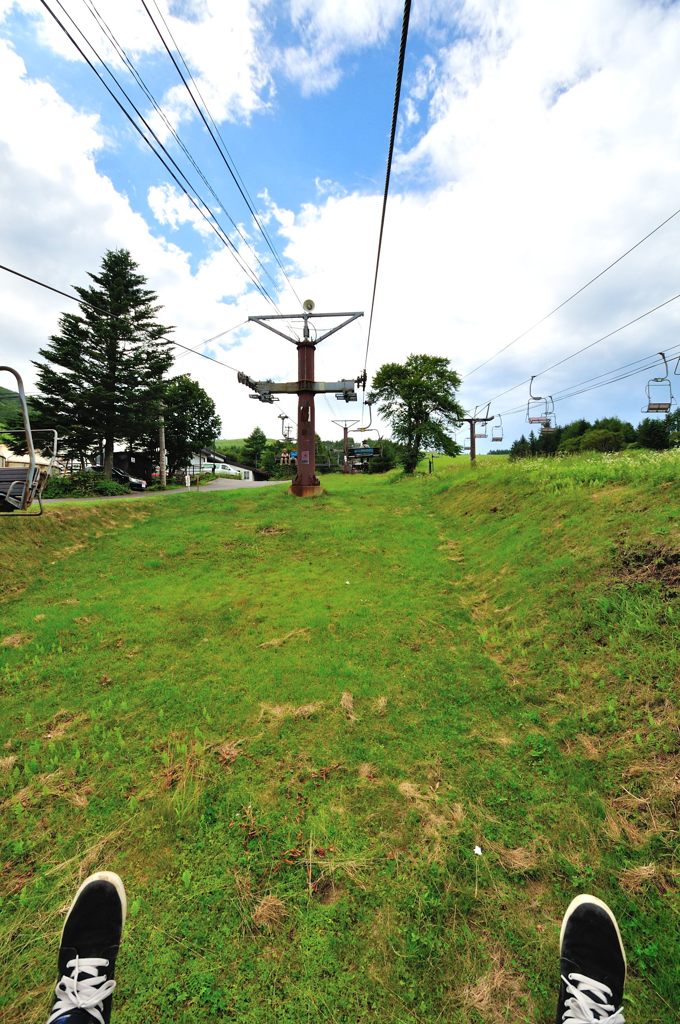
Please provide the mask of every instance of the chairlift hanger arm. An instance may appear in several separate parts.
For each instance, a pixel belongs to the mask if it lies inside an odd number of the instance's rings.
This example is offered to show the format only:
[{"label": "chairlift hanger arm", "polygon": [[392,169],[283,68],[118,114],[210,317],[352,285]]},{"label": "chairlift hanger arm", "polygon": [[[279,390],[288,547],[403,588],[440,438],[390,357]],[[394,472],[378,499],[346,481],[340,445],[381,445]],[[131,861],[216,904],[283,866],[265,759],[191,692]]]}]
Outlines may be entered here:
[{"label": "chairlift hanger arm", "polygon": [[529,395],[531,400],[536,401],[542,401],[544,400],[542,396],[535,396],[532,392],[533,381],[537,375],[532,375],[530,379],[529,388]]}]

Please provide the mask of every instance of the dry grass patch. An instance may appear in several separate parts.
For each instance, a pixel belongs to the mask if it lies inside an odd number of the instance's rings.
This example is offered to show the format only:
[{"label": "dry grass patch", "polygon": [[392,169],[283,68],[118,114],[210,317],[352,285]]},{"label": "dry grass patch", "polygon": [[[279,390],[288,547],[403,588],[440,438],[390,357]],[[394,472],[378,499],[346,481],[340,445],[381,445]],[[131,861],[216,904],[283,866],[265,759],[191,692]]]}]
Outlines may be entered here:
[{"label": "dry grass patch", "polygon": [[0,758],[0,775],[8,775],[17,760],[17,755],[11,754]]},{"label": "dry grass patch", "polygon": [[486,845],[497,857],[501,865],[506,871],[517,872],[529,871],[535,869],[539,862],[534,842],[528,847],[507,848],[500,844],[486,839]]},{"label": "dry grass patch", "polygon": [[218,759],[222,765],[229,766],[233,764],[241,754],[241,748],[242,740],[234,741],[226,740],[219,744],[214,748]]},{"label": "dry grass patch", "polygon": [[296,706],[291,704],[281,704],[273,705],[261,702],[259,720],[278,722],[290,718],[298,720],[310,719],[320,711],[323,705],[319,702]]},{"label": "dry grass patch", "polygon": [[385,696],[379,696],[374,703],[374,709],[376,714],[382,717],[384,717],[386,713],[388,704],[388,698]]},{"label": "dry grass patch", "polygon": [[360,764],[357,771],[359,778],[365,779],[369,781],[376,781],[378,777],[378,768],[373,764],[368,762]]},{"label": "dry grass patch", "polygon": [[586,734],[577,734],[577,739],[583,754],[587,760],[596,761],[601,757],[599,740]]},{"label": "dry grass patch", "polygon": [[663,873],[655,862],[626,869],[619,873],[618,877],[621,887],[629,893],[637,893],[649,883],[654,882],[663,884],[665,882]]},{"label": "dry grass patch", "polygon": [[64,737],[69,730],[76,725],[88,720],[88,716],[84,713],[74,714],[66,710],[59,710],[48,724],[43,737],[50,740],[58,740]]},{"label": "dry grass patch", "polygon": [[252,916],[253,923],[259,928],[271,932],[276,930],[281,927],[288,914],[285,904],[277,897],[273,895],[267,895],[257,905],[254,910]]},{"label": "dry grass patch", "polygon": [[293,630],[281,637],[271,639],[258,645],[260,649],[264,649],[277,648],[282,646],[289,641],[293,639],[310,635],[310,629],[307,627],[306,627]]},{"label": "dry grass patch", "polygon": [[354,702],[352,694],[348,691],[344,691],[341,696],[340,705],[348,720],[352,721],[356,721],[357,717],[354,712]]},{"label": "dry grass patch", "polygon": [[473,1012],[478,1013],[486,1024],[500,1024],[535,1019],[528,995],[523,988],[517,969],[513,967],[509,954],[498,943],[486,946],[493,966],[473,983],[466,984],[459,993],[453,995],[453,1002],[461,1007],[468,1019]]},{"label": "dry grass patch", "polygon": [[4,637],[0,643],[0,647],[11,648],[17,648],[31,641],[33,639],[30,635],[23,633],[17,633]]}]

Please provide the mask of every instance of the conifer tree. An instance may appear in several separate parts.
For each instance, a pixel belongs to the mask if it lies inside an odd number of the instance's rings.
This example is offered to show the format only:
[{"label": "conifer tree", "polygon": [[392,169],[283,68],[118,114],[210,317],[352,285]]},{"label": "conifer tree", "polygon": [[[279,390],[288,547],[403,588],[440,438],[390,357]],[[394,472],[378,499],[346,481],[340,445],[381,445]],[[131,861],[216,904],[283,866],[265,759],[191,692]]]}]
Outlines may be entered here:
[{"label": "conifer tree", "polygon": [[160,308],[155,293],[145,287],[146,281],[126,249],[106,251],[99,274],[89,273],[93,285],[74,288],[80,297],[80,314],[66,313],[60,317],[59,331],[39,353],[44,362],[36,361],[39,394],[32,400],[42,426],[56,428],[63,440],[62,451],[82,459],[99,448],[102,452],[104,476],[112,477],[114,443],[125,442],[130,446],[150,432],[152,425],[157,422],[164,388],[163,375],[172,363],[167,336],[172,329],[159,323],[156,318]]}]

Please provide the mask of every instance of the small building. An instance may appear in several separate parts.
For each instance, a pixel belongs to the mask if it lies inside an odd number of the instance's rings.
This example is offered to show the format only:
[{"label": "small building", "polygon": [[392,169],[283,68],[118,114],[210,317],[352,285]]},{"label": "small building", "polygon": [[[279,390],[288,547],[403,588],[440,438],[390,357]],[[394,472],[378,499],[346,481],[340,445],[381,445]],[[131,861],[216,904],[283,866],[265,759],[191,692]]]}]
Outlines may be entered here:
[{"label": "small building", "polygon": [[191,462],[188,468],[192,475],[208,472],[214,472],[218,474],[231,474],[239,477],[245,481],[268,480],[270,476],[268,472],[233,460],[229,460],[221,453],[204,447],[199,452],[192,456]]}]

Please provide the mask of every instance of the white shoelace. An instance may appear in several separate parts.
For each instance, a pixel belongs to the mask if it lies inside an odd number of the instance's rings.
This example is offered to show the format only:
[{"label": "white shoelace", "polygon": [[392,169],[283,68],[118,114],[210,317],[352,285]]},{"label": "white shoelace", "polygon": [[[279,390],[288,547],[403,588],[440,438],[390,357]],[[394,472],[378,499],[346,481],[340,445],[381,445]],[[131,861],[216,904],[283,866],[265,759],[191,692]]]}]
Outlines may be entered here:
[{"label": "white shoelace", "polygon": [[563,1014],[563,1024],[612,1024],[625,1024],[622,1007],[618,1009],[607,1000],[612,999],[612,990],[604,984],[579,973],[570,973],[566,978],[562,976],[569,997],[565,1002],[565,1010]]},{"label": "white shoelace", "polygon": [[71,976],[64,974],[54,989],[57,998],[47,1024],[51,1024],[64,1013],[77,1008],[85,1009],[100,1024],[104,1024],[103,1011],[103,1002],[114,990],[116,983],[114,979],[108,979],[106,975],[98,973],[98,968],[108,967],[109,963],[107,959],[91,957],[86,959],[77,957],[67,962],[67,970],[71,970]]}]

